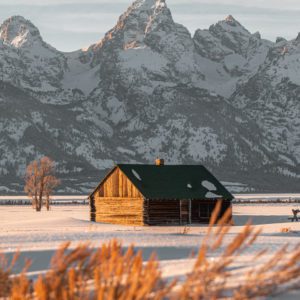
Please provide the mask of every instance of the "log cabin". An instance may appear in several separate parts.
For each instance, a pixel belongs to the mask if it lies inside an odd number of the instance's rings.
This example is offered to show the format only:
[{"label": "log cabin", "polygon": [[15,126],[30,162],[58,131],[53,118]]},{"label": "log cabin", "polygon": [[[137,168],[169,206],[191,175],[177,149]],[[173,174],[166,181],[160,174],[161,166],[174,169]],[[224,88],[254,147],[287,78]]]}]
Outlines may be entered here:
[{"label": "log cabin", "polygon": [[163,159],[157,159],[155,165],[129,164],[118,164],[112,169],[89,196],[91,220],[97,222],[138,226],[169,225],[181,225],[205,223],[209,223],[210,218],[213,211],[218,200],[222,200],[222,207],[219,216],[220,218],[228,208],[231,208],[232,195],[204,166],[198,165],[165,165]]}]

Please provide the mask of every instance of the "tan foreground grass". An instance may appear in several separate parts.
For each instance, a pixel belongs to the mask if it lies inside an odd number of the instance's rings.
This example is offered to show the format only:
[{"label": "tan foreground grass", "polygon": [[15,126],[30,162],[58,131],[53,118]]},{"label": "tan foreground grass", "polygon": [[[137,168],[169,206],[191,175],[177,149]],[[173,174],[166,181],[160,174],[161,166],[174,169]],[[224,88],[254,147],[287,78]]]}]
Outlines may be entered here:
[{"label": "tan foreground grass", "polygon": [[288,227],[283,227],[285,228],[281,228],[280,231],[282,233],[288,233],[292,231],[290,227],[286,228]]},{"label": "tan foreground grass", "polygon": [[[18,300],[28,299],[49,300],[82,300],[89,299],[106,300],[179,299],[187,300],[192,299],[254,299],[288,291],[292,289],[300,289],[300,245],[292,250],[285,246],[264,263],[252,268],[238,280],[238,284],[231,284],[237,280],[231,266],[242,252],[250,247],[256,240],[260,233],[249,223],[224,247],[224,240],[231,227],[230,222],[231,211],[229,211],[217,222],[217,218],[221,206],[220,202],[212,215],[209,227],[200,247],[193,269],[183,280],[174,280],[170,282],[163,279],[158,262],[154,255],[144,264],[141,251],[136,252],[132,245],[126,252],[120,243],[114,240],[95,250],[88,244],[82,244],[71,251],[69,243],[63,244],[57,251],[52,259],[50,272],[39,276],[35,282],[30,281],[26,275],[29,263],[26,263],[23,274],[12,276],[13,265],[18,260],[18,253],[9,265],[4,255],[1,256],[0,265],[0,298]],[[255,260],[267,254],[266,250],[256,254]],[[214,260],[210,257],[214,254]]]}]

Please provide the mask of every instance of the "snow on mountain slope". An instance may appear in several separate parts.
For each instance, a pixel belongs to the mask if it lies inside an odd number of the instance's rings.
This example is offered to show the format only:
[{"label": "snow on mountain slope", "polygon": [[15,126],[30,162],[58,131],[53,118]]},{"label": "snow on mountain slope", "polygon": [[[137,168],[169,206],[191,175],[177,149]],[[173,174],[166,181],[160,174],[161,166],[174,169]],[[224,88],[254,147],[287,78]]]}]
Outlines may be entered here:
[{"label": "snow on mountain slope", "polygon": [[291,171],[284,167],[278,167],[277,172],[282,173],[289,174],[289,176],[299,178],[300,150],[300,100],[299,96],[300,88],[300,83],[299,79],[300,71],[300,42],[296,39],[290,42],[284,41],[280,41],[269,51],[265,61],[261,65],[259,70],[250,79],[239,86],[232,98],[233,103],[245,111],[251,118],[256,120],[264,136],[264,144],[271,149],[271,151],[279,154],[279,161],[295,168]]},{"label": "snow on mountain slope", "polygon": [[100,72],[98,66],[91,68],[89,64],[88,64],[81,60],[82,55],[82,51],[74,51],[76,52],[66,54],[66,60],[67,58],[66,64],[67,66],[62,79],[62,85],[64,90],[75,90],[83,92],[86,97],[97,85],[100,79],[96,74]]},{"label": "snow on mountain slope", "polygon": [[20,16],[14,16],[5,21],[0,28],[0,41],[2,41],[0,49],[0,67],[1,75],[0,79],[5,82],[11,83],[15,86],[33,93],[41,102],[48,103],[57,103],[65,102],[71,95],[63,96],[67,92],[62,90],[62,81],[64,72],[67,67],[65,55],[44,42],[38,30],[31,22]]},{"label": "snow on mountain slope", "polygon": [[198,30],[195,32],[194,39],[197,51],[200,55],[211,61],[215,61],[217,63],[214,69],[220,74],[222,74],[223,80],[222,84],[216,86],[216,80],[211,80],[213,87],[215,84],[216,92],[228,98],[235,90],[238,83],[250,77],[257,72],[258,69],[261,64],[266,58],[268,52],[273,43],[265,40],[262,40],[259,33],[252,34],[247,30],[236,20],[230,15],[225,20],[220,21],[216,24],[211,26],[208,30]]},{"label": "snow on mountain slope", "polygon": [[32,23],[21,16],[15,16],[6,20],[2,25],[0,31],[0,37],[6,44],[14,46],[16,48],[20,48],[24,46],[33,46],[38,43],[43,43],[39,31]]},{"label": "snow on mountain slope", "polygon": [[105,169],[109,168],[116,162],[152,162],[156,156],[164,157],[168,163],[203,163],[225,181],[245,183],[245,190],[274,191],[296,191],[299,187],[300,128],[299,105],[299,85],[300,37],[290,42],[279,38],[276,44],[262,39],[258,33],[252,34],[231,16],[213,25],[207,30],[197,30],[193,38],[185,27],[175,22],[164,0],[136,0],[119,19],[115,27],[107,33],[102,40],[86,49],[68,53],[59,52],[44,42],[37,28],[23,17],[13,17],[4,22],[0,28],[0,155],[0,178],[10,190],[22,190],[21,183],[25,165],[33,159],[42,155],[48,155],[57,161],[60,175],[66,192],[86,192],[99,180]]}]

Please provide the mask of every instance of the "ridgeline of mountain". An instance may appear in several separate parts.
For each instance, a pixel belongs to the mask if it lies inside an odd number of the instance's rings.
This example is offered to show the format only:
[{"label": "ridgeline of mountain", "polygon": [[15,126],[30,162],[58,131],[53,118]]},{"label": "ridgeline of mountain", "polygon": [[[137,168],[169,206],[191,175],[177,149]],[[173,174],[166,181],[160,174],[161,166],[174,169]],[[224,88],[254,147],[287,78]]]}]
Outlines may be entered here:
[{"label": "ridgeline of mountain", "polygon": [[300,36],[291,41],[279,37],[275,43],[262,39],[259,33],[252,34],[231,16],[213,25],[207,30],[197,30],[193,37],[185,27],[175,22],[164,0],[136,0],[101,41],[84,50],[67,53],[58,51],[43,41],[38,29],[29,21],[19,16],[11,17],[0,26],[0,194],[22,192],[22,181],[26,164],[43,154],[52,157],[57,163],[58,174],[64,181],[60,192],[71,193],[85,193],[98,182],[105,170],[113,166],[115,162],[153,162],[156,157],[164,157],[168,163],[187,163],[204,164],[223,180],[232,191],[300,192]]}]

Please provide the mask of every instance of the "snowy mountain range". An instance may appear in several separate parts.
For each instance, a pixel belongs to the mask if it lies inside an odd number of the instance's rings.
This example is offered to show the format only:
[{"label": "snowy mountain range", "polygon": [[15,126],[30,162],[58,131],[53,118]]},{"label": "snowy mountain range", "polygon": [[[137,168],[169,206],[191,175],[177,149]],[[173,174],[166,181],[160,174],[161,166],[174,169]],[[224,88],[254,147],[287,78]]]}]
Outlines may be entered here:
[{"label": "snowy mountain range", "polygon": [[11,17],[0,26],[0,193],[4,194],[22,191],[22,182],[26,165],[35,158],[45,155],[52,157],[57,163],[58,176],[64,180],[60,192],[71,193],[86,193],[100,180],[105,171],[116,162],[142,162],[153,163],[156,157],[162,157],[169,163],[190,163],[203,164],[224,181],[231,191],[300,192],[300,36],[290,41],[280,37],[274,42],[262,39],[259,32],[252,34],[231,16],[213,25],[207,30],[197,30],[193,37],[183,25],[175,23],[164,0],[136,0],[119,19],[115,27],[107,33],[103,39],[86,49],[68,53],[60,52],[43,41],[38,29],[29,21],[20,16]]}]

